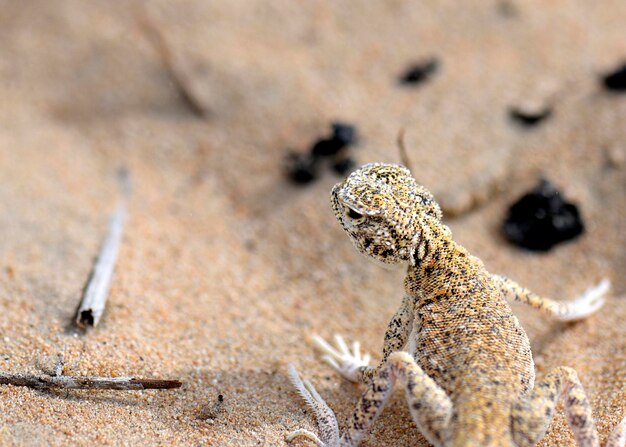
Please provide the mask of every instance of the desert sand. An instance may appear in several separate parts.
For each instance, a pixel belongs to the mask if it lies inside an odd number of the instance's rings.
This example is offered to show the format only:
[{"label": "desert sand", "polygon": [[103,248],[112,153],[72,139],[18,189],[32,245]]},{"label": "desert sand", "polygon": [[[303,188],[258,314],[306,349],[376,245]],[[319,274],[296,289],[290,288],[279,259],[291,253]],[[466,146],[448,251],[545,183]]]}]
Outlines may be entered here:
[{"label": "desert sand", "polygon": [[[483,260],[490,271],[505,274],[540,294],[568,300],[606,276],[614,284],[604,308],[587,320],[573,324],[550,323],[530,308],[512,306],[531,338],[539,378],[558,364],[576,368],[591,400],[602,439],[626,413],[626,230],[626,95],[604,91],[598,79],[626,61],[626,2],[456,1],[313,2],[271,1],[94,2],[2,1],[0,5],[0,371],[37,373],[64,357],[64,374],[171,378],[185,381],[182,389],[169,391],[44,392],[10,386],[0,386],[0,444],[9,446],[118,445],[201,445],[224,446],[283,445],[286,433],[297,428],[315,429],[315,423],[285,375],[289,361],[318,388],[343,424],[359,396],[359,387],[345,382],[320,362],[309,337],[315,332],[329,339],[335,332],[359,341],[378,360],[385,327],[401,300],[403,270],[383,270],[357,254],[330,212],[329,189],[342,178],[325,168],[316,183],[294,186],[284,176],[283,161],[288,149],[304,152],[336,119],[355,124],[361,138],[352,153],[357,162],[400,162],[395,137],[403,126],[415,177],[445,203],[459,207],[491,191],[483,204],[447,221],[457,241]],[[583,236],[541,255],[507,244],[499,229],[507,207],[545,175],[581,210],[587,230]],[[122,165],[133,175],[133,193],[106,311],[98,327],[85,332],[73,326],[74,313],[117,200],[116,171]],[[401,390],[397,390],[363,446],[427,446],[408,414]],[[163,32],[176,66],[208,113],[199,118],[185,105],[141,23],[148,18]],[[552,116],[530,129],[511,122],[507,110],[526,101],[538,101],[552,108]],[[399,86],[397,78],[413,61],[435,56],[441,65],[429,81],[413,86]],[[561,408],[541,446],[574,445]]]}]

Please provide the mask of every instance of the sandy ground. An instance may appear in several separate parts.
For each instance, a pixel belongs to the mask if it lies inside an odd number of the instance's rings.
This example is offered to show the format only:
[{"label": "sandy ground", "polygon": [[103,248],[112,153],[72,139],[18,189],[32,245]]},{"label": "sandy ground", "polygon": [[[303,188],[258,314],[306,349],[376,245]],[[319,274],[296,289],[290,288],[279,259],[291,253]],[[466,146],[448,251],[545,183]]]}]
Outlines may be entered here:
[{"label": "sandy ground", "polygon": [[[360,163],[399,160],[394,138],[404,125],[415,176],[441,199],[461,204],[494,183],[503,189],[480,208],[448,221],[456,238],[493,271],[506,274],[541,294],[567,300],[607,275],[614,285],[605,309],[586,321],[569,325],[548,323],[529,308],[513,307],[531,337],[539,376],[561,364],[576,368],[591,399],[602,437],[626,413],[626,234],[624,223],[626,204],[626,96],[605,93],[597,77],[626,59],[626,3],[622,0],[499,3],[495,1],[387,2],[199,1],[134,3],[4,0],[0,7],[0,371],[37,372],[63,355],[67,374],[180,378],[185,384],[179,391],[47,393],[7,386],[0,387],[0,445],[282,445],[289,430],[316,427],[285,375],[288,361],[315,384],[342,421],[350,414],[360,390],[342,381],[319,362],[308,337],[313,333],[357,338],[376,356],[381,349],[384,330],[402,295],[402,271],[385,271],[358,256],[334,219],[328,201],[329,188],[340,179],[329,172],[306,188],[287,183],[280,168],[287,147],[302,151],[337,118],[356,124],[362,138],[353,153]],[[588,229],[585,235],[546,254],[530,254],[507,244],[498,231],[507,206],[545,174],[579,204]],[[84,333],[72,326],[72,318],[116,200],[115,170],[123,164],[133,173],[134,191],[106,314],[97,329]],[[147,13],[164,34],[197,96],[212,110],[201,120],[186,109],[137,19]],[[399,389],[363,445],[428,445],[415,429]],[[548,85],[554,114],[532,131],[511,124],[507,108],[529,98],[545,98]],[[431,81],[415,88],[400,88],[395,80],[410,62],[434,54],[442,64]],[[541,446],[574,445],[561,410]]]}]

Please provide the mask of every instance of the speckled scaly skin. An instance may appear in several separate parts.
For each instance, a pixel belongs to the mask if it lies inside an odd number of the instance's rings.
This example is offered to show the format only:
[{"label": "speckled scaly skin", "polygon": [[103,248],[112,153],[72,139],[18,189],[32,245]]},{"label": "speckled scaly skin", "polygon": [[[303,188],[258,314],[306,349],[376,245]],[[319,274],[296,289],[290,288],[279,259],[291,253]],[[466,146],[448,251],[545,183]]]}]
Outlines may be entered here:
[{"label": "speckled scaly skin", "polygon": [[[333,188],[331,200],[337,218],[360,252],[384,264],[409,263],[404,283],[405,297],[386,330],[382,359],[378,367],[367,366],[369,356],[361,357],[357,343],[351,351],[340,337],[336,337],[337,349],[316,337],[316,342],[327,354],[326,361],[349,380],[364,382],[367,387],[341,436],[333,413],[309,382],[302,382],[292,366],[289,373],[295,386],[316,413],[321,438],[305,430],[294,431],[287,440],[304,435],[321,446],[356,446],[381,411],[396,381],[403,385],[412,416],[420,432],[435,446],[525,447],[534,445],[546,432],[558,400],[562,397],[569,422],[580,447],[597,447],[599,443],[588,400],[574,370],[564,367],[557,368],[535,386],[534,366],[528,338],[505,300],[507,296],[530,305],[557,319],[570,320],[583,318],[601,307],[608,282],[604,282],[575,301],[564,303],[539,297],[506,278],[488,273],[482,262],[452,240],[449,228],[442,224],[440,208],[426,189],[416,183],[408,170],[401,166],[377,163],[363,166]],[[623,447],[626,440],[626,418],[610,436],[606,447]]]}]

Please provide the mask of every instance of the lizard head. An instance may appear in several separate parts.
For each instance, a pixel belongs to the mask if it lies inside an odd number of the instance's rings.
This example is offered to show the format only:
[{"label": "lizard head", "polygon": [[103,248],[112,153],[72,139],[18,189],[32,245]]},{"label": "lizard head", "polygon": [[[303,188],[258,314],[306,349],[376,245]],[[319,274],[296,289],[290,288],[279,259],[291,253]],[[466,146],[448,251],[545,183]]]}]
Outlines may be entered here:
[{"label": "lizard head", "polygon": [[398,165],[378,163],[372,163],[364,166],[351,173],[345,181],[336,185],[331,192],[331,200],[335,215],[359,252],[385,264],[395,264],[409,260],[419,241],[422,226],[426,217],[441,221],[441,212],[431,193],[417,183],[407,168]]}]

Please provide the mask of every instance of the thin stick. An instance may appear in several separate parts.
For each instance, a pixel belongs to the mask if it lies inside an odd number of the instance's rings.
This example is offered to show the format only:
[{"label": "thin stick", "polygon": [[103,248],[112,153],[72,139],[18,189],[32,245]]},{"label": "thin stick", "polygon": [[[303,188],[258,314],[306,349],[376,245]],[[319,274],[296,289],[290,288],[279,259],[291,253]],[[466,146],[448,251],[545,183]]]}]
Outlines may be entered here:
[{"label": "thin stick", "polygon": [[177,91],[180,97],[190,110],[198,117],[203,118],[207,116],[209,111],[205,105],[197,98],[189,84],[188,78],[176,63],[172,52],[162,32],[154,22],[145,17],[139,22],[150,41],[157,51],[165,68]]},{"label": "thin stick", "polygon": [[140,379],[132,377],[75,377],[71,376],[42,374],[42,375],[11,374],[0,372],[0,385],[6,385],[23,386],[41,390],[66,389],[107,390],[136,390],[159,389],[167,389],[180,388],[183,382],[176,380],[148,379]]},{"label": "thin stick", "polygon": [[412,170],[412,164],[410,159],[406,148],[404,139],[406,130],[403,126],[398,132],[397,139],[397,144],[400,154],[400,159],[402,164],[410,170]]},{"label": "thin stick", "polygon": [[112,275],[120,244],[124,222],[126,217],[126,204],[130,189],[130,181],[127,173],[124,171],[119,174],[122,193],[122,198],[115,213],[110,220],[108,233],[91,273],[83,294],[82,300],[76,314],[76,323],[81,327],[93,326],[97,325],[105,309]]}]

